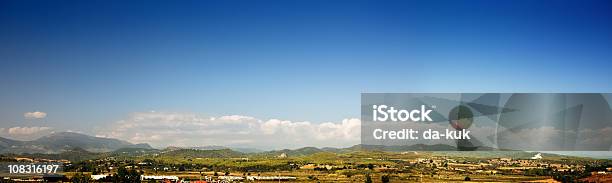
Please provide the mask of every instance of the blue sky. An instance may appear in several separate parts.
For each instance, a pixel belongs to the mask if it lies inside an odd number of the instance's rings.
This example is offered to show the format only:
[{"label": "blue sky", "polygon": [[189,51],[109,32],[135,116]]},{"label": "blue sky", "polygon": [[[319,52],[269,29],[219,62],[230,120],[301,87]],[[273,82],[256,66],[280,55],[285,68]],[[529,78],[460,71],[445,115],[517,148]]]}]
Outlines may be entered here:
[{"label": "blue sky", "polygon": [[[539,0],[497,1],[265,1],[0,1],[0,127],[29,126],[45,126],[93,133],[92,126],[99,127],[125,118],[134,112],[155,111],[196,113],[205,116],[242,115],[265,119],[320,122],[335,122],[359,116],[360,92],[612,92],[612,14],[610,1],[543,1]],[[48,114],[43,120],[24,119],[24,112],[42,111]]]}]

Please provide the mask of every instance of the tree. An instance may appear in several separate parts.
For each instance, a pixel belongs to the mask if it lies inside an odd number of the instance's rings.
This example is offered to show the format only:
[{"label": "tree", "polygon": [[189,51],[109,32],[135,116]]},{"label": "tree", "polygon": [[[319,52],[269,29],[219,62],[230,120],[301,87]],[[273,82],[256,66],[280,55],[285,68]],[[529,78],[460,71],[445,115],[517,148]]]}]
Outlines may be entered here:
[{"label": "tree", "polygon": [[140,183],[141,181],[139,172],[133,169],[128,171],[125,167],[119,167],[119,168],[115,176],[116,178],[116,182],[125,182]]},{"label": "tree", "polygon": [[119,167],[115,176],[117,181],[124,182],[122,181],[127,180],[128,173],[126,169],[124,168],[126,167]]},{"label": "tree", "polygon": [[77,173],[79,174],[74,175],[71,180],[74,183],[88,183],[90,182],[90,178],[86,176],[85,176],[81,173]]},{"label": "tree", "polygon": [[372,183],[373,182],[370,175],[368,174],[366,174],[366,178],[365,183]]},{"label": "tree", "polygon": [[390,180],[389,175],[382,175],[381,179],[383,183],[389,183]]},{"label": "tree", "polygon": [[180,170],[181,172],[186,170],[184,165],[182,163],[179,168],[179,172]]}]

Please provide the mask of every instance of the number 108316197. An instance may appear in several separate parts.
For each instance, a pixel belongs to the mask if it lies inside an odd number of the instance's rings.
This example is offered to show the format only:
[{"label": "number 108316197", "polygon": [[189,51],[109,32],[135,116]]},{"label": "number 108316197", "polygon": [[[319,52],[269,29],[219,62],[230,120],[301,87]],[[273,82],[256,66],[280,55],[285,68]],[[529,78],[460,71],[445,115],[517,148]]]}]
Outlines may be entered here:
[{"label": "number 108316197", "polygon": [[56,164],[9,164],[5,166],[8,168],[8,173],[11,174],[46,174],[57,173],[60,168],[60,165]]}]

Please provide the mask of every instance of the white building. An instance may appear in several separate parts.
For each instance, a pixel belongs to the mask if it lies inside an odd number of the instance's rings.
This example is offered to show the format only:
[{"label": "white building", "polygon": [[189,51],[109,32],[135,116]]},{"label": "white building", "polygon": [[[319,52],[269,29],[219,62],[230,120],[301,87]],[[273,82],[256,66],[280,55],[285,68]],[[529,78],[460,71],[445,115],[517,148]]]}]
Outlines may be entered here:
[{"label": "white building", "polygon": [[539,153],[530,158],[533,160],[542,159],[543,157],[542,158],[541,153]]},{"label": "white building", "polygon": [[96,180],[102,179],[110,175],[91,175],[91,179]]}]

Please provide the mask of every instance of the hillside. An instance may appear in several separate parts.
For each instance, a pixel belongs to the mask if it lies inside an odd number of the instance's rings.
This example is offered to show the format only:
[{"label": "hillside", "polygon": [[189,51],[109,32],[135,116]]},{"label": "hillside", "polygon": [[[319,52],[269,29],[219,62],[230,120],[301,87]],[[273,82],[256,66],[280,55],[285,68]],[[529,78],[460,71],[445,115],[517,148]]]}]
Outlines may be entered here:
[{"label": "hillside", "polygon": [[406,146],[395,146],[373,145],[366,145],[360,144],[348,148],[346,149],[353,151],[383,151],[394,152],[415,151],[456,151],[456,147],[441,144],[435,145],[430,145],[418,144]]},{"label": "hillside", "polygon": [[282,154],[284,154],[289,157],[304,156],[305,156],[320,152],[323,152],[324,150],[314,147],[305,147],[301,148],[292,150],[288,149],[279,150],[269,151],[258,153],[257,154],[257,155],[270,157],[274,157],[279,156]]},{"label": "hillside", "polygon": [[73,132],[61,132],[59,133],[55,133],[30,141],[21,141],[4,138],[0,138],[0,153],[13,153],[17,154],[28,153],[58,154],[64,151],[76,148],[80,148],[90,152],[108,152],[123,148],[141,148],[152,149],[148,144],[134,144],[120,140],[108,138],[95,137]]},{"label": "hillside", "polygon": [[162,157],[171,157],[192,158],[237,158],[245,156],[245,154],[229,149],[208,150],[186,149],[179,149],[177,150],[164,151],[160,153],[161,158]]}]

